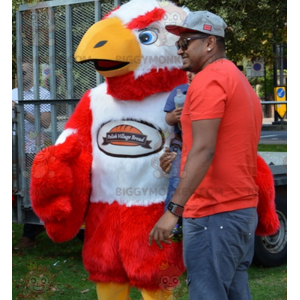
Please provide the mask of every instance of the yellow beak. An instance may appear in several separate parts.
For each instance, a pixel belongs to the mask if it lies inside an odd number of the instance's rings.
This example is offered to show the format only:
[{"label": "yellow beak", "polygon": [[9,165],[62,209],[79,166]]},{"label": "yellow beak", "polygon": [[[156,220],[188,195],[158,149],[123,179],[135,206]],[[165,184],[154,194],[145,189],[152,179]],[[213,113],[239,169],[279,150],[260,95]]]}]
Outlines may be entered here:
[{"label": "yellow beak", "polygon": [[94,61],[95,67],[96,69],[102,76],[109,77],[121,76],[135,70],[138,67],[141,60],[141,50],[138,42],[133,32],[122,25],[121,20],[115,17],[111,17],[100,21],[90,27],[83,37],[74,55],[76,62]]}]

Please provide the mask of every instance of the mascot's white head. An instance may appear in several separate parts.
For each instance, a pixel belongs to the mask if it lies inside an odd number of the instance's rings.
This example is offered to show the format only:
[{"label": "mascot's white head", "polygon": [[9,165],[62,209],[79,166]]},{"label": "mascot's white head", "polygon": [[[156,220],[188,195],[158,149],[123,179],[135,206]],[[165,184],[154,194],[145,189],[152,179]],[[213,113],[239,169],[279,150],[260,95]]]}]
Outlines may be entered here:
[{"label": "mascot's white head", "polygon": [[[78,62],[93,61],[96,69],[102,76],[106,77],[112,95],[123,100],[132,99],[132,92],[127,96],[112,92],[112,84],[116,85],[116,80],[124,85],[125,83],[136,84],[144,89],[146,88],[145,84],[149,85],[150,79],[153,82],[155,76],[159,79],[160,83],[158,88],[148,92],[134,100],[141,100],[145,96],[163,91],[169,91],[177,85],[186,82],[186,74],[181,70],[182,64],[181,57],[177,55],[177,50],[175,46],[178,37],[167,32],[165,28],[166,25],[183,25],[189,11],[186,7],[178,7],[169,1],[147,0],[132,0],[114,10],[100,21],[94,24],[86,33],[83,37],[79,45],[75,54],[75,60]],[[175,79],[174,76],[178,77],[180,73],[179,78]]]}]

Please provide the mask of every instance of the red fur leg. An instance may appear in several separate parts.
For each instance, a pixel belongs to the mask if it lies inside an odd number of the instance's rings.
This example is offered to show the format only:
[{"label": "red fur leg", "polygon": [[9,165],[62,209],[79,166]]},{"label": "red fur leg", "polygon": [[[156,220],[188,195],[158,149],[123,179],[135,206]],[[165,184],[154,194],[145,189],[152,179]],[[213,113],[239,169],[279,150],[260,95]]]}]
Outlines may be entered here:
[{"label": "red fur leg", "polygon": [[89,211],[87,216],[85,242],[83,252],[83,257],[85,266],[90,275],[90,279],[96,282],[110,282],[121,283],[130,282],[130,285],[147,290],[158,290],[162,279],[165,275],[169,278],[175,276],[179,277],[183,273],[184,269],[182,254],[182,243],[173,243],[170,245],[164,245],[162,251],[155,243],[150,247],[148,243],[148,237],[151,230],[163,213],[164,204],[154,204],[148,207],[135,206],[129,207],[118,205],[115,201],[113,204],[91,203],[89,207]]}]

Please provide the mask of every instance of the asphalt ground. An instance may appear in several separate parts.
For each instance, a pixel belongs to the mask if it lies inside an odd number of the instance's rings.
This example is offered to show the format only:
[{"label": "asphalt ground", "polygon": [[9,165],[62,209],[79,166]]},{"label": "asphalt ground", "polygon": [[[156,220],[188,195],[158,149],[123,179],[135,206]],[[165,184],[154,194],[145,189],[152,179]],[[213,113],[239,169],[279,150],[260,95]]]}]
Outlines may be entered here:
[{"label": "asphalt ground", "polygon": [[276,122],[274,122],[274,118],[264,118],[263,121],[261,137],[259,144],[287,144],[287,122],[288,121],[284,120],[286,122],[279,124]]}]

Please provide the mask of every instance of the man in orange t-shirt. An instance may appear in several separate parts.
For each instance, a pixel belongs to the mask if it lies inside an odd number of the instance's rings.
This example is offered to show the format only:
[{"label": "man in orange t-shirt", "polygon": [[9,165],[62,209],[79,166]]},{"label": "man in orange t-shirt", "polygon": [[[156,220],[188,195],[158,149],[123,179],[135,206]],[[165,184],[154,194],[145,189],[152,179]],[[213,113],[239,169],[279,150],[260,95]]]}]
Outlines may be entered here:
[{"label": "man in orange t-shirt", "polygon": [[181,169],[184,169],[185,162],[192,147],[193,141],[193,132],[192,125],[193,121],[216,119],[220,120],[213,160],[204,178],[184,207],[183,217],[188,218],[202,217],[216,213],[257,206],[258,194],[255,182],[257,161],[257,145],[259,141],[262,122],[262,113],[260,101],[244,75],[240,71],[233,63],[222,58],[211,63],[195,76],[187,96],[187,100],[182,113],[181,120],[184,131],[184,140],[185,146],[182,153],[183,161]]},{"label": "man in orange t-shirt", "polygon": [[157,223],[150,233],[149,238],[150,246],[153,238],[160,248],[161,242],[169,243],[170,233],[180,216],[183,215],[183,255],[188,274],[189,299],[240,299],[247,300],[251,298],[248,282],[247,270],[253,258],[255,230],[257,225],[257,213],[258,193],[255,181],[257,170],[257,150],[262,122],[262,114],[260,101],[245,77],[234,64],[225,58],[225,30],[227,26],[223,19],[207,11],[189,13],[184,27],[169,25],[166,30],[181,37],[177,43],[178,53],[182,58],[183,70],[196,73],[188,91],[181,118],[183,143],[181,166],[181,180],[166,212]]}]

